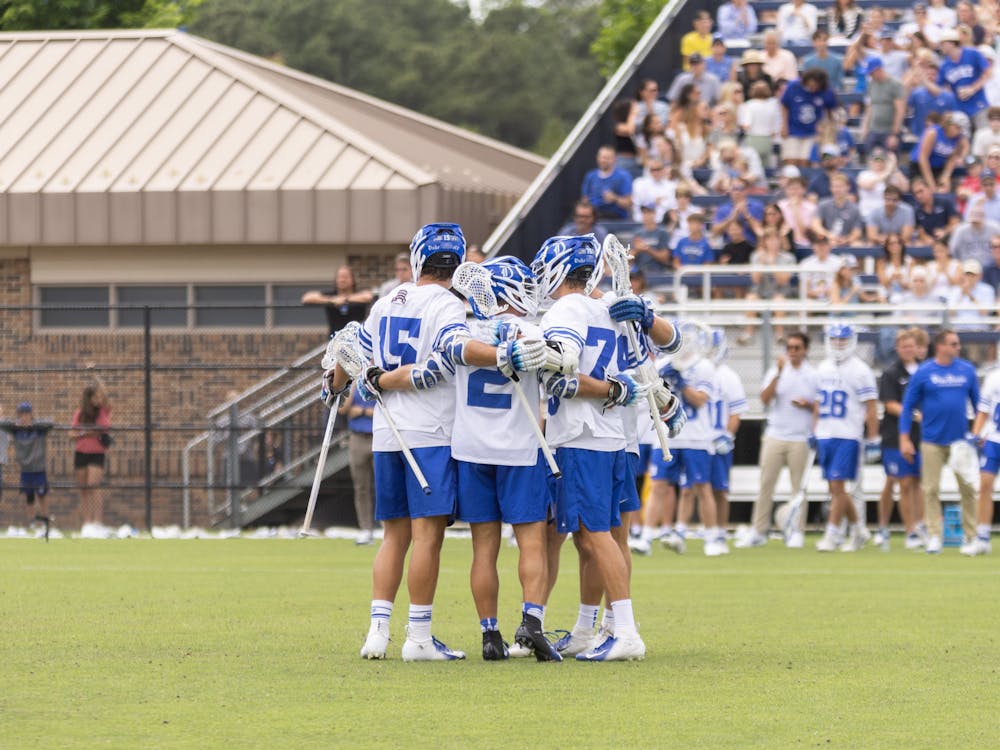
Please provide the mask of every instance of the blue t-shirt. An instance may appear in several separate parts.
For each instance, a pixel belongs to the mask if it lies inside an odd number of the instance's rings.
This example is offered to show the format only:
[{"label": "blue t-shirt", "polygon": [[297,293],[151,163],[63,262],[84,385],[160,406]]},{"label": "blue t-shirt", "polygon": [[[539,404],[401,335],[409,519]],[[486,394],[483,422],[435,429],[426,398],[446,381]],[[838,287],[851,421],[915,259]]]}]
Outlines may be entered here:
[{"label": "blue t-shirt", "polygon": [[979,387],[975,368],[969,361],[960,358],[943,367],[933,359],[926,360],[914,374],[905,392],[899,422],[899,433],[904,434],[910,431],[914,408],[922,412],[922,441],[939,445],[948,445],[963,438],[969,428],[967,405],[971,403],[973,410],[977,407],[979,400]]},{"label": "blue t-shirt", "polygon": [[[847,127],[841,127],[836,134],[836,144],[840,151],[840,155],[844,157],[849,157],[851,151],[856,145],[852,135]],[[810,151],[809,158],[810,163],[818,166],[821,162],[821,156],[819,152],[819,142],[813,144]]]},{"label": "blue t-shirt", "polygon": [[[371,434],[373,431],[373,417],[368,414],[348,419],[348,429],[353,432],[366,433]],[[375,400],[368,400],[361,398],[356,388],[352,388],[350,403],[351,407],[358,406],[365,408],[365,409],[374,408],[375,404]]]},{"label": "blue t-shirt", "polygon": [[835,91],[840,89],[843,81],[843,56],[829,52],[826,58],[819,58],[815,53],[806,57],[801,61],[800,70],[805,71],[814,68],[820,69],[827,73],[830,88]]},{"label": "blue t-shirt", "polygon": [[[830,177],[825,170],[822,170],[810,180],[807,189],[807,193],[814,194],[820,199],[828,198],[832,196],[832,192],[830,188]],[[858,191],[855,179],[850,173],[844,173],[848,175],[849,189],[851,195],[857,196]]]},{"label": "blue t-shirt", "polygon": [[688,265],[707,264],[715,262],[715,253],[712,247],[704,237],[698,240],[694,240],[689,237],[683,237],[678,242],[673,252],[674,257],[679,260],[681,265]]},{"label": "blue t-shirt", "polygon": [[828,89],[820,92],[813,93],[808,91],[796,80],[788,84],[781,100],[782,106],[788,110],[788,133],[790,137],[812,137],[816,135],[818,123],[824,110],[830,111],[837,107],[837,99],[833,92]]},{"label": "blue t-shirt", "polygon": [[[758,222],[762,222],[764,214],[764,205],[758,201],[751,199],[747,200],[748,213]],[[719,223],[727,219],[733,211],[733,205],[730,201],[718,206],[713,219],[713,223]],[[757,238],[750,224],[744,217],[740,217],[739,222],[743,229],[747,241],[756,246]],[[726,235],[727,242],[729,240],[728,233]]]},{"label": "blue t-shirt", "polygon": [[728,82],[734,59],[735,58],[728,56],[724,56],[721,61],[717,61],[714,57],[707,58],[705,62],[706,66],[706,71],[714,75],[722,82]]},{"label": "blue t-shirt", "polygon": [[982,87],[971,97],[964,101],[958,98],[958,88],[975,83],[990,66],[987,60],[978,50],[971,48],[962,48],[958,62],[953,62],[949,56],[945,56],[940,66],[937,81],[938,86],[947,85],[958,99],[958,109],[971,118],[982,109],[987,107],[988,103]]},{"label": "blue t-shirt", "polygon": [[613,216],[623,219],[629,218],[627,210],[615,204],[605,202],[603,195],[604,191],[609,190],[619,196],[630,196],[632,192],[632,176],[626,171],[617,167],[607,176],[602,176],[597,168],[587,173],[584,179],[582,187],[582,193],[597,210],[600,214]]},{"label": "blue t-shirt", "polygon": [[927,116],[933,112],[941,113],[958,109],[958,100],[950,90],[943,89],[939,95],[935,96],[925,87],[921,86],[913,90],[908,99],[907,105],[912,113],[912,117],[909,127],[910,131],[919,138],[923,133],[927,124]]},{"label": "blue t-shirt", "polygon": [[[933,129],[937,134],[937,138],[929,156],[929,163],[932,169],[940,169],[944,167],[956,148],[960,138],[948,138],[943,127],[934,124]],[[910,161],[914,163],[918,162],[922,140],[932,130],[928,129],[910,152]]]}]

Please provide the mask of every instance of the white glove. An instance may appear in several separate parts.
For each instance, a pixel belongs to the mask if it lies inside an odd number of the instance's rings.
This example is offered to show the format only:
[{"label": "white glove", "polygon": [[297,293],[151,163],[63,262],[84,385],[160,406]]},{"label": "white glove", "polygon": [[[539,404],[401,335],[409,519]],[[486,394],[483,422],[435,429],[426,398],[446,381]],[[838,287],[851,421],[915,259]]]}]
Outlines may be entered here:
[{"label": "white glove", "polygon": [[564,374],[572,374],[576,372],[578,368],[579,362],[578,352],[568,348],[558,341],[546,340],[545,361],[542,366],[544,370],[556,372]]}]

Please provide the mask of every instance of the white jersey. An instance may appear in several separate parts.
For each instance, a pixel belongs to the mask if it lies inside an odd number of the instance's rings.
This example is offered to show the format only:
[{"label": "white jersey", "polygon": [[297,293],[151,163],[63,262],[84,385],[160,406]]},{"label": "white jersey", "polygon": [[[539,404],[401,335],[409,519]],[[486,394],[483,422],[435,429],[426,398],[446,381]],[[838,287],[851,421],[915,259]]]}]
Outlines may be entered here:
[{"label": "white jersey", "polygon": [[724,363],[717,366],[715,370],[715,391],[712,398],[712,422],[715,438],[727,433],[727,426],[731,415],[745,413],[748,407],[745,390],[739,375],[730,367]]},{"label": "white jersey", "polygon": [[813,402],[819,389],[818,371],[809,363],[804,360],[798,369],[786,363],[779,377],[777,367],[773,366],[768,370],[762,381],[765,387],[778,375],[778,381],[774,397],[767,408],[767,425],[763,435],[779,440],[804,442],[812,432],[814,422],[812,409],[804,409],[793,405],[791,401],[803,398]]},{"label": "white jersey", "polygon": [[678,436],[671,441],[670,445],[679,449],[695,449],[712,451],[712,442],[715,436],[712,415],[712,399],[715,388],[715,368],[709,360],[701,359],[680,374],[688,386],[708,395],[708,400],[701,408],[696,408],[684,399],[683,405],[688,419]]},{"label": "white jersey", "polygon": [[[481,464],[500,466],[530,466],[536,463],[540,447],[531,420],[514,392],[514,388],[521,388],[535,416],[539,414],[539,387],[535,372],[520,374],[518,383],[508,379],[495,368],[484,368],[457,366],[456,371],[456,407],[452,440],[452,457],[458,460]],[[501,315],[498,319],[514,324],[526,338],[541,339],[541,330],[536,326],[512,315]]]},{"label": "white jersey", "polygon": [[[618,325],[611,319],[606,303],[579,293],[572,293],[557,299],[542,318],[541,325],[545,338],[559,342],[570,351],[578,352],[580,373],[599,379],[618,373]],[[607,452],[625,449],[625,438],[622,418],[615,408],[605,413],[599,400],[590,398],[558,399],[550,397],[548,401],[546,437],[551,447],[569,447]]]},{"label": "white jersey", "polygon": [[818,367],[819,386],[815,396],[819,403],[819,418],[816,425],[815,435],[818,439],[833,438],[860,440],[864,437],[865,402],[877,400],[878,395],[875,376],[871,368],[855,356],[851,356],[846,362],[838,365],[831,359],[824,360]]},{"label": "white jersey", "polygon": [[986,413],[989,417],[985,423],[984,430],[985,437],[989,442],[1000,443],[1000,370],[994,370],[986,376],[981,388],[977,411]]},{"label": "white jersey", "polygon": [[[449,290],[437,284],[418,285],[406,282],[375,302],[359,336],[361,346],[379,368],[390,371],[403,365],[424,362],[436,352],[442,352],[449,338],[457,334],[470,335],[463,302]],[[385,391],[382,399],[391,413],[402,436],[410,448],[450,446],[455,408],[455,384],[450,376],[435,388],[420,392]],[[373,422],[373,451],[397,451],[401,448],[385,421],[380,408],[376,407]],[[453,373],[450,362],[445,361],[446,376]]]},{"label": "white jersey", "polygon": [[[630,407],[616,407],[614,411],[618,413],[622,419],[627,451],[638,456],[641,430],[652,427],[647,398],[643,398]],[[635,325],[627,322],[618,322],[614,324],[618,331],[617,357],[619,373],[629,371],[634,376],[633,370],[638,366],[639,362],[648,359],[650,350],[649,343],[645,334],[633,327],[640,351],[637,355],[632,349],[626,329],[626,325]],[[609,307],[620,298],[612,292],[607,292],[600,299]],[[642,414],[645,414],[648,424],[642,422]]]}]

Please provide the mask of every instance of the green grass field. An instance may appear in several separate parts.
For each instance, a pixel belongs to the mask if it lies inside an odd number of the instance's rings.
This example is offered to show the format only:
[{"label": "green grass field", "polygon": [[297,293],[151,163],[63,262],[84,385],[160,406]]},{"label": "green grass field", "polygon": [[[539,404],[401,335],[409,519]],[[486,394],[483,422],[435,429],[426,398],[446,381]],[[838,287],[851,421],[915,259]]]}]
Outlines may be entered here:
[{"label": "green grass field", "polygon": [[[467,586],[470,542],[447,540],[435,616],[435,633],[450,645],[470,652],[466,663],[403,664],[400,659],[407,601],[404,587],[393,618],[389,661],[365,662],[357,657],[368,622],[371,549],[340,540],[66,541],[0,540],[0,748],[444,748],[461,747],[616,748],[924,748],[997,746],[1000,673],[1000,556],[964,559],[953,548],[936,557],[901,550],[821,555],[810,549],[791,553],[777,544],[707,560],[695,541],[684,558],[662,551],[635,561],[632,597],[649,654],[643,663],[594,664],[483,663],[479,657],[480,633]],[[575,552],[567,545],[562,576],[547,614],[546,626],[571,628],[577,607]],[[515,549],[503,547],[501,625],[509,639],[520,616]]]}]

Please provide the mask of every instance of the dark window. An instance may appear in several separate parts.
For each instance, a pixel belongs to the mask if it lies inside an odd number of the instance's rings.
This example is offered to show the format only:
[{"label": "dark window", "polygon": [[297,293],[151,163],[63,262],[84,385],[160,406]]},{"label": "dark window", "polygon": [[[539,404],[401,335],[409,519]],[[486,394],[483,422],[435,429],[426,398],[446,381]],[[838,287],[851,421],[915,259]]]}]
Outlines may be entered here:
[{"label": "dark window", "polygon": [[322,306],[305,306],[301,304],[301,297],[307,291],[315,289],[315,285],[274,285],[272,289],[273,303],[273,326],[278,327],[325,327],[326,323]]},{"label": "dark window", "polygon": [[109,327],[109,288],[105,286],[93,287],[40,287],[40,300],[42,307],[40,321],[42,327],[105,328]]},{"label": "dark window", "polygon": [[[168,326],[173,327],[185,327],[187,323],[187,286],[117,286],[118,303],[123,306],[136,305],[147,305],[151,306],[151,325],[158,327]],[[118,326],[123,327],[140,327],[144,325],[144,310],[135,308],[129,309],[125,308],[118,311]]]},{"label": "dark window", "polygon": [[195,286],[194,291],[196,326],[245,327],[264,327],[266,323],[266,308],[265,287],[261,285],[251,286],[217,285],[219,286]]}]

